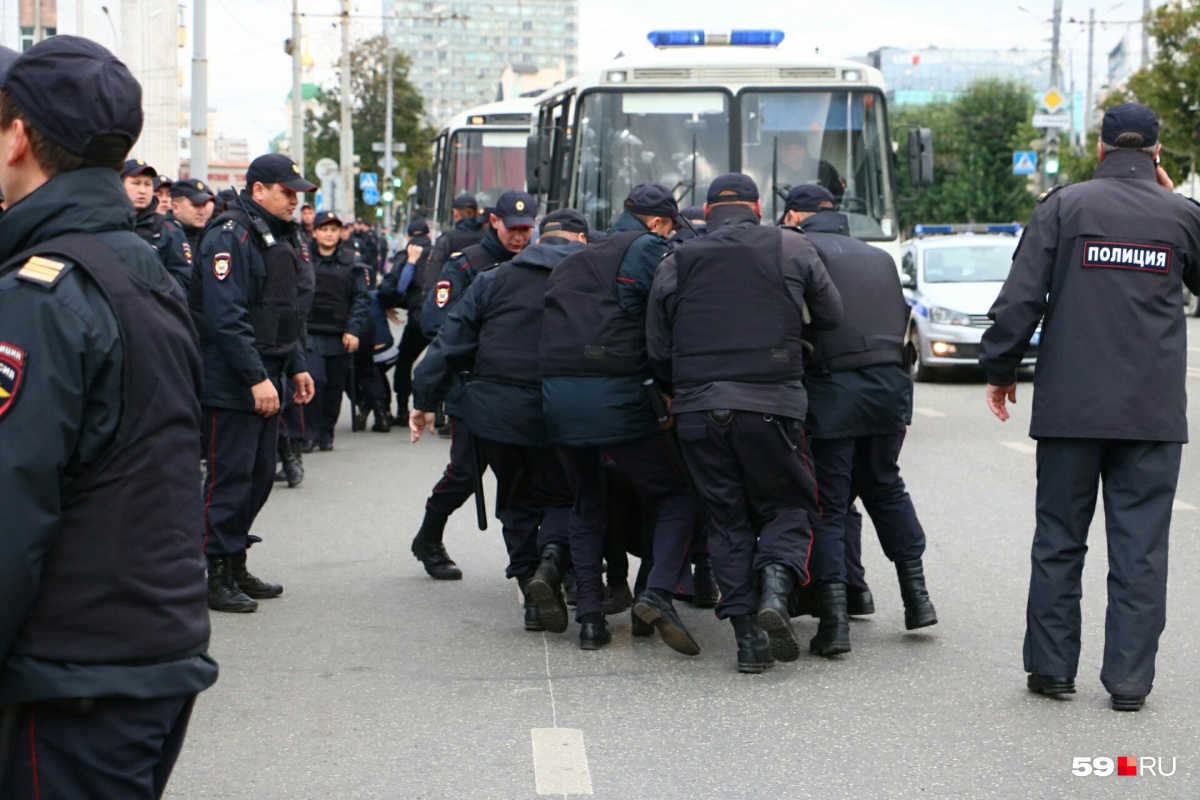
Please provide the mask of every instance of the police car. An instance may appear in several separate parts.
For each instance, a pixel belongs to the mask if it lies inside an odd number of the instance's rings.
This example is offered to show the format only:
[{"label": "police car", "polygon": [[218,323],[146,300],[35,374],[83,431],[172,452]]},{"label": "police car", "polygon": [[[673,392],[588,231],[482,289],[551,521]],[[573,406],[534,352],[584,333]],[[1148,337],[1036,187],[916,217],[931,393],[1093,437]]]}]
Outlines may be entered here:
[{"label": "police car", "polygon": [[[977,365],[983,332],[992,324],[987,315],[1008,274],[1021,231],[1018,224],[973,224],[969,225],[916,225],[913,238],[901,244],[901,281],[906,299],[912,309],[906,339],[914,379],[929,380],[940,369]],[[1031,366],[1035,363],[1041,327],[1033,336],[1022,366]]]}]

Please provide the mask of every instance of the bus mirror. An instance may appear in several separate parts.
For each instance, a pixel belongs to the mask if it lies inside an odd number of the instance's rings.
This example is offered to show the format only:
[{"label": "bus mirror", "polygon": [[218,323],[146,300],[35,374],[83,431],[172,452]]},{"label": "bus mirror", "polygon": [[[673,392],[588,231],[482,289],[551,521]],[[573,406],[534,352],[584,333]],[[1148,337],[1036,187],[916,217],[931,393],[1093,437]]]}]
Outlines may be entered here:
[{"label": "bus mirror", "polygon": [[907,148],[910,184],[917,187],[933,185],[933,142],[932,131],[928,128],[917,128],[908,130]]},{"label": "bus mirror", "polygon": [[548,169],[549,164],[548,149],[549,139],[537,132],[528,136],[526,151],[526,190],[532,194],[545,194],[549,192]]},{"label": "bus mirror", "polygon": [[417,201],[420,207],[427,210],[434,208],[433,188],[431,178],[431,174],[429,170],[423,169],[417,173]]}]

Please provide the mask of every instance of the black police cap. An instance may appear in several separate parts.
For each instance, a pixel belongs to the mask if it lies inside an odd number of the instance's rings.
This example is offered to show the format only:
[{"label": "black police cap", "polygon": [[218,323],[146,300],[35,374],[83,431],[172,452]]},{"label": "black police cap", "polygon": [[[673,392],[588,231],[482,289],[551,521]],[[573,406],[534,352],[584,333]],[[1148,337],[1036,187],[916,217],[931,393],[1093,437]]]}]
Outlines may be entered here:
[{"label": "black police cap", "polygon": [[0,81],[0,87],[6,91],[31,126],[52,142],[68,152],[95,161],[113,163],[123,160],[140,135],[143,126],[142,89],[127,67],[103,46],[82,37],[58,34],[37,43],[17,58]]},{"label": "black police cap", "polygon": [[215,200],[215,194],[209,185],[197,179],[188,178],[171,183],[170,194],[172,198],[184,197],[195,202],[205,202],[209,200]]},{"label": "black police cap", "polygon": [[[785,211],[818,211],[824,208],[832,208],[836,206],[836,201],[831,192],[821,186],[813,184],[802,184],[792,188],[788,193],[785,203]],[[828,205],[822,206],[822,202]]]},{"label": "black police cap", "polygon": [[314,216],[313,225],[314,230],[325,225],[336,224],[339,228],[344,227],[342,220],[332,211],[321,211]]},{"label": "black police cap", "polygon": [[477,198],[473,195],[469,193],[462,193],[454,198],[452,205],[453,209],[463,210],[468,209],[478,209],[478,205]]},{"label": "black police cap", "polygon": [[690,206],[680,209],[680,216],[687,220],[694,222],[698,221],[703,222],[705,218],[703,206]]},{"label": "black police cap", "polygon": [[716,178],[710,183],[706,198],[707,204],[711,205],[726,202],[757,202],[760,198],[758,187],[751,177],[742,173],[726,173]]},{"label": "black police cap", "polygon": [[428,234],[430,229],[426,220],[414,220],[409,222],[406,228],[406,232],[408,236]]},{"label": "black police cap", "polygon": [[590,231],[587,221],[583,214],[576,210],[568,208],[564,208],[549,213],[542,218],[539,230],[543,236],[549,233],[558,232],[579,233],[586,234]]},{"label": "black police cap", "polygon": [[[1158,142],[1159,120],[1154,111],[1147,107],[1136,103],[1124,103],[1108,109],[1104,115],[1101,128],[1101,139],[1104,143],[1114,146],[1137,148],[1152,146]],[[1128,137],[1124,143],[1117,140],[1124,134],[1135,134],[1141,141],[1136,141],[1135,137]]]},{"label": "black police cap", "polygon": [[670,218],[680,227],[685,224],[680,216],[678,205],[671,191],[661,184],[647,183],[633,187],[624,202],[624,209],[633,214],[666,217]]},{"label": "black police cap", "polygon": [[506,227],[532,227],[536,225],[537,207],[537,202],[532,196],[522,191],[511,190],[502,194],[498,199],[492,212],[496,216],[503,222]]},{"label": "black police cap", "polygon": [[22,54],[9,48],[0,46],[0,84],[2,84],[5,77],[11,67]]},{"label": "black police cap", "polygon": [[121,178],[146,175],[152,178],[157,178],[158,174],[154,167],[150,165],[142,159],[131,159],[126,160],[120,172]]},{"label": "black police cap", "polygon": [[286,155],[274,153],[260,156],[252,161],[246,173],[247,188],[253,187],[254,183],[273,184],[280,184],[287,188],[297,192],[315,191],[318,187],[305,179],[301,174],[297,165]]},{"label": "black police cap", "polygon": [[164,186],[169,188],[174,185],[174,181],[166,175],[159,174],[154,179],[154,191],[156,192]]}]

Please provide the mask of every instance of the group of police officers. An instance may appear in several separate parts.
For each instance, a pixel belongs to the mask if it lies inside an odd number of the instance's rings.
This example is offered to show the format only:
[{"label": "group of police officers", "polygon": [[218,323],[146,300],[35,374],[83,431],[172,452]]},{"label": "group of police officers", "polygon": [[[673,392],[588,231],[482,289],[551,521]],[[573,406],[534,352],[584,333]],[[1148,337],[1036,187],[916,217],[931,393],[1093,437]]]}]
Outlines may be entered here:
[{"label": "group of police officers", "polygon": [[[444,405],[451,430],[451,461],[432,491],[412,551],[434,579],[462,578],[442,541],[447,518],[473,495],[482,503],[482,470],[496,474],[496,507],[528,630],[565,632],[574,601],[581,649],[595,650],[612,641],[604,616],[630,609],[634,635],[658,633],[670,648],[693,657],[700,649],[674,605],[685,598],[732,621],[739,672],[756,673],[801,655],[793,616],[818,617],[809,652],[827,657],[850,651],[848,616],[875,610],[861,570],[857,499],[861,499],[897,572],[907,630],[937,624],[923,575],[924,535],[896,465],[913,404],[903,338],[907,310],[891,257],[854,239],[828,187],[804,183],[789,191],[784,217],[764,226],[759,188],[743,173],[713,179],[703,208],[680,211],[669,189],[652,183],[633,187],[611,231],[592,231],[582,213],[560,208],[539,218],[535,197],[509,190],[482,216],[469,196],[456,203],[457,226],[432,247],[419,221],[374,302],[408,310],[406,363],[429,347],[412,376],[408,424],[415,441]],[[217,680],[209,650],[209,610],[245,612],[284,590],[247,570],[252,525],[274,485],[280,406],[321,404],[301,428],[318,449],[331,447],[348,363],[371,337],[369,290],[377,276],[346,248],[341,221],[316,213],[304,231],[293,219],[302,193],[315,189],[286,155],[259,156],[215,220],[205,220],[212,190],[194,179],[170,186],[170,217],[158,218],[151,167],[125,158],[142,130],[141,88],[121,62],[93,41],[58,35],[19,54],[0,50],[0,337],[0,476],[6,523],[0,542],[0,791],[2,797],[160,797],[181,747],[196,695]],[[1200,291],[1200,211],[1157,187],[1157,118],[1140,106],[1121,106],[1105,115],[1097,180],[1043,197],[1019,250],[983,348],[990,406],[1002,420],[1015,396],[1015,367],[1044,315],[1034,432],[1039,439],[1039,490],[1026,652],[1029,689],[1050,695],[1073,692],[1079,640],[1078,579],[1097,483],[1103,477],[1110,538],[1110,600],[1103,679],[1117,710],[1136,710],[1144,702],[1165,617],[1166,539],[1184,425],[1180,276]],[[1092,340],[1102,340],[1115,377],[1098,397],[1077,374]],[[642,558],[633,593],[626,584],[627,552]]]}]

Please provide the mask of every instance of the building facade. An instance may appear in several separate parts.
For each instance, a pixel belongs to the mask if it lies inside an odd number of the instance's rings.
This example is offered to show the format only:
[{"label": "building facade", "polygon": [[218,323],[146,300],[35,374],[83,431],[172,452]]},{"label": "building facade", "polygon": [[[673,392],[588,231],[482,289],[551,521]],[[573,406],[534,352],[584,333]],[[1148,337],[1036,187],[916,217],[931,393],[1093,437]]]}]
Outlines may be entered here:
[{"label": "building facade", "polygon": [[921,49],[883,47],[868,54],[865,62],[883,72],[889,103],[894,106],[918,105],[952,99],[977,80],[990,78],[1025,83],[1032,91],[1049,89],[1051,56],[1050,50],[987,50],[928,47]]}]

